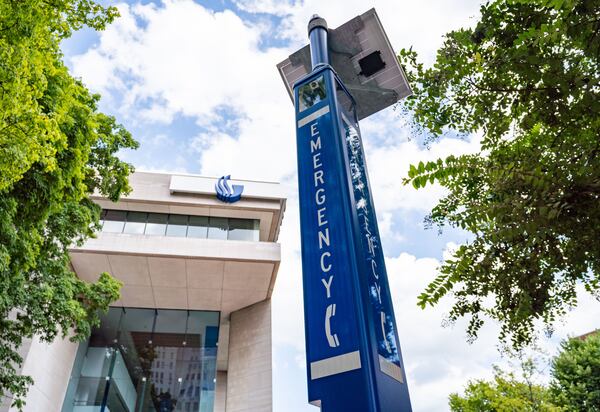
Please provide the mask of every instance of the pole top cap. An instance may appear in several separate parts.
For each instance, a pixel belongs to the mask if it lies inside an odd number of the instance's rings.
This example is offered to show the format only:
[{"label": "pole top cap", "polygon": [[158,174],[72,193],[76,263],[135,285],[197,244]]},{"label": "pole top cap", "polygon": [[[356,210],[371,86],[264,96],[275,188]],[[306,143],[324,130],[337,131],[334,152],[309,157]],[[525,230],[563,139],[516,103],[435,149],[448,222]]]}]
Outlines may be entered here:
[{"label": "pole top cap", "polygon": [[318,27],[322,28],[326,30],[328,29],[326,20],[318,15],[314,14],[309,21],[308,26],[308,33],[310,36],[310,32],[314,29]]}]

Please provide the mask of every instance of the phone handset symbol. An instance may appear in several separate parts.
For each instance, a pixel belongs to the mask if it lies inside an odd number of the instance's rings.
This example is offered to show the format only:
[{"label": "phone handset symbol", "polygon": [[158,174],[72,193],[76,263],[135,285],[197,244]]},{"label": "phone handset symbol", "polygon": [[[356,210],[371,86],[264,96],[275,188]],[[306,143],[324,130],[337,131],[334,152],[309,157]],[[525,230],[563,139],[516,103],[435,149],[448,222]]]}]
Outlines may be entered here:
[{"label": "phone handset symbol", "polygon": [[325,321],[325,332],[328,343],[330,347],[336,347],[340,346],[337,334],[331,332],[331,318],[335,316],[336,304],[331,304],[326,308]]},{"label": "phone handset symbol", "polygon": [[382,333],[384,340],[385,346],[389,354],[390,352],[391,354],[391,347],[389,342],[387,338],[386,329],[385,331],[386,316],[384,312],[380,312],[381,325]]}]

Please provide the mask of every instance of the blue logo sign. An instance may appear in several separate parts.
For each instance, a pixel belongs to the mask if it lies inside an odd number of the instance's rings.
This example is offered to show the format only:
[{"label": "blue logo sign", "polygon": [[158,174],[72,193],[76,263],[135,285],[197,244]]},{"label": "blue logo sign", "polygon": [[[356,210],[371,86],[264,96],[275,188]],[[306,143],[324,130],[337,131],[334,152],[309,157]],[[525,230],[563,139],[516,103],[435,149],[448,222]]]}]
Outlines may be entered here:
[{"label": "blue logo sign", "polygon": [[221,177],[215,185],[216,194],[218,199],[224,202],[233,203],[239,201],[241,197],[244,187],[243,185],[229,185],[230,175],[226,175]]},{"label": "blue logo sign", "polygon": [[[300,208],[305,329],[309,401],[323,411],[410,412],[411,407],[385,265],[356,114],[352,108],[341,103],[352,99],[343,86],[331,69],[327,66],[316,70],[295,84],[299,192]],[[303,102],[302,97],[320,90],[319,98]]]}]

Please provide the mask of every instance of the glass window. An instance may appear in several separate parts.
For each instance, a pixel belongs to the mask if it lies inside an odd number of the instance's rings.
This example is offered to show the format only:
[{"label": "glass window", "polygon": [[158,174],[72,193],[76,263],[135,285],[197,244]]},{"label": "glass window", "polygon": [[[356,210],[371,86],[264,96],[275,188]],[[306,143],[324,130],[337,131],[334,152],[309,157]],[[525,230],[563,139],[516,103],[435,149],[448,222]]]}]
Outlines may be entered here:
[{"label": "glass window", "polygon": [[227,239],[228,223],[228,219],[220,217],[210,217],[209,220],[208,239]]},{"label": "glass window", "polygon": [[199,216],[192,216],[173,214],[151,213],[132,211],[128,212],[115,210],[103,210],[101,214],[102,231],[117,233],[157,235],[177,237],[183,237],[255,241],[260,241],[259,219],[245,219]]},{"label": "glass window", "polygon": [[167,216],[169,216],[165,214],[153,213],[149,213],[148,216],[145,233],[149,235],[165,235],[166,230],[167,226]]},{"label": "glass window", "polygon": [[184,237],[187,235],[188,216],[184,215],[174,215],[172,214],[168,216],[168,224],[166,232],[167,236]]},{"label": "glass window", "polygon": [[206,238],[208,229],[208,217],[204,216],[189,216],[189,225],[187,233],[187,237],[202,238]]},{"label": "glass window", "polygon": [[147,213],[143,212],[127,212],[127,219],[123,233],[138,234],[143,234],[147,218]]},{"label": "glass window", "polygon": [[126,218],[126,211],[111,210],[107,210],[104,219],[104,223],[102,231],[106,232],[117,233],[122,233]]},{"label": "glass window", "polygon": [[[178,310],[118,308],[111,307],[106,315],[102,316],[100,326],[93,329],[89,340],[80,345],[79,361],[75,362],[62,412],[71,412],[83,410],[138,411],[179,411],[187,403],[197,405],[193,412],[212,412],[215,392],[217,346],[213,338],[218,337],[219,312],[209,312]],[[199,358],[200,367],[207,375],[199,377],[200,390],[180,378],[170,379],[174,376],[183,376],[182,371],[189,368],[194,358]],[[170,365],[155,360],[174,354],[175,361]]]},{"label": "glass window", "polygon": [[229,218],[229,225],[228,240],[235,240],[258,241],[259,239],[259,221],[255,219],[241,219]]}]

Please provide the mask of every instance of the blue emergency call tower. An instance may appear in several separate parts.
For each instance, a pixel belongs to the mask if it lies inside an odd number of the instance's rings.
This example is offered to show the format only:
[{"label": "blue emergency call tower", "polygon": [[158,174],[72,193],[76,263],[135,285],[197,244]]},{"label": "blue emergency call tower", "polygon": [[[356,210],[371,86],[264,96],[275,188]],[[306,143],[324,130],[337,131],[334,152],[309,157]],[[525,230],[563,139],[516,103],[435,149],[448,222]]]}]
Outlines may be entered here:
[{"label": "blue emergency call tower", "polygon": [[296,118],[306,349],[307,357],[308,400],[326,412],[407,412],[412,411],[374,206],[370,188],[358,121],[411,93],[408,85],[375,11],[372,9],[334,30],[329,30],[324,19],[315,15],[308,24],[310,47],[299,50],[277,66],[293,98]]}]

